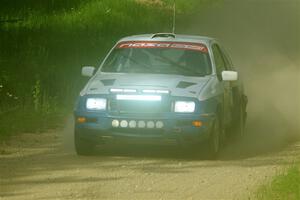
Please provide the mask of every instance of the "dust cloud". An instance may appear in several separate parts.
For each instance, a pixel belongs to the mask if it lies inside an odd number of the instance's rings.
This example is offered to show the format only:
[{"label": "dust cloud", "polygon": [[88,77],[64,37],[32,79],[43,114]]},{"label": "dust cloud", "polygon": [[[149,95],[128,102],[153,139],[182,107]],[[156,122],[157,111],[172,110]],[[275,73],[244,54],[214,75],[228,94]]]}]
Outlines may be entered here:
[{"label": "dust cloud", "polygon": [[63,151],[67,153],[75,153],[74,140],[74,123],[75,125],[74,117],[71,115],[69,115],[66,120],[65,123],[64,129],[62,129],[61,133],[63,137],[62,136]]},{"label": "dust cloud", "polygon": [[247,134],[244,140],[239,144],[241,148],[234,149],[237,155],[250,154],[254,154],[279,150],[287,144],[300,138],[300,23],[300,0],[226,0],[217,6],[201,9],[197,15],[192,17],[191,22],[191,26],[183,31],[178,31],[181,33],[212,36],[218,38],[227,49],[233,60],[235,66],[243,77],[245,89],[249,99],[248,114]]}]

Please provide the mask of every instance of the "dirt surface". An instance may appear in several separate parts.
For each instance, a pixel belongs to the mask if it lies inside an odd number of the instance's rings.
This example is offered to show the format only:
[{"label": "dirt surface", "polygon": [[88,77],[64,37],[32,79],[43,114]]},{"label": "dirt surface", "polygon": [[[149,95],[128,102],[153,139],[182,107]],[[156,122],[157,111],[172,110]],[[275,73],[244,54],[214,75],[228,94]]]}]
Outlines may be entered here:
[{"label": "dirt surface", "polygon": [[39,199],[43,200],[52,199],[143,199],[248,199],[253,196],[258,187],[284,168],[299,160],[300,150],[300,144],[295,142],[295,138],[299,136],[299,122],[300,118],[299,71],[299,1],[295,0],[284,1],[262,0],[245,1],[235,0],[229,0],[222,6],[217,6],[198,12],[200,16],[193,16],[192,22],[184,22],[190,25],[179,33],[214,36],[224,41],[235,61],[235,66],[245,74],[245,85],[249,101],[249,116],[247,132],[243,140],[230,143],[225,148],[217,161],[200,160],[179,148],[175,147],[161,147],[138,145],[107,146],[103,149],[99,147],[97,155],[87,157],[77,156],[74,151],[71,119],[64,130],[38,134],[26,134],[13,138],[5,144],[0,144],[0,199],[16,200]]},{"label": "dirt surface", "polygon": [[88,157],[77,156],[73,150],[71,120],[65,130],[56,131],[40,134],[26,134],[19,136],[0,146],[0,199],[84,199],[246,199],[253,194],[258,187],[272,176],[277,173],[285,166],[292,164],[300,152],[300,145],[296,144],[288,145],[280,143],[267,146],[267,135],[258,140],[249,135],[242,141],[229,144],[224,150],[218,161],[199,160],[176,147],[162,147],[130,145],[112,145],[98,149],[98,154]]}]

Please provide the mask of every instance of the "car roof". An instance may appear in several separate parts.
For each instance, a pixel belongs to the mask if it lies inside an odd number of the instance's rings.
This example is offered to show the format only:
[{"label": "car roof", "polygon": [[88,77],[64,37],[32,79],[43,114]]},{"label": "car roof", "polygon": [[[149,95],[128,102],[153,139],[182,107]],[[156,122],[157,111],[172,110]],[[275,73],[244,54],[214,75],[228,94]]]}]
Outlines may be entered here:
[{"label": "car roof", "polygon": [[122,42],[135,41],[156,41],[179,42],[183,42],[200,43],[208,45],[211,41],[215,41],[215,39],[210,37],[201,36],[191,35],[184,35],[169,33],[156,33],[154,34],[150,34],[136,35],[125,37],[118,41],[118,43]]}]

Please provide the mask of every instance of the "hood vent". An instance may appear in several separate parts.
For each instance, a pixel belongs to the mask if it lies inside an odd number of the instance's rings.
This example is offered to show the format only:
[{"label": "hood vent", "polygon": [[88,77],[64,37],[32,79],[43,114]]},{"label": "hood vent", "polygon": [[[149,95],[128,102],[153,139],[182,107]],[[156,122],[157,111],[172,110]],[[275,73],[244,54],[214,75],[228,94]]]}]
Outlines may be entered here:
[{"label": "hood vent", "polygon": [[102,79],[104,80],[100,80],[103,84],[105,86],[110,86],[114,85],[114,84],[116,80],[117,79]]},{"label": "hood vent", "polygon": [[183,81],[180,81],[176,87],[177,88],[179,88],[184,89],[194,85],[196,85],[196,83],[187,82]]}]

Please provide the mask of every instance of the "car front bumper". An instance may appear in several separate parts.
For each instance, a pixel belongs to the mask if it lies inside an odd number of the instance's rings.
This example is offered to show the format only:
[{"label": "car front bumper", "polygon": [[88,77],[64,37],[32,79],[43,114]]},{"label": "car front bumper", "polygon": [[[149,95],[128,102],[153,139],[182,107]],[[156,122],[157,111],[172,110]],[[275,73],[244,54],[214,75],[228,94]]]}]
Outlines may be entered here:
[{"label": "car front bumper", "polygon": [[[173,114],[162,116],[155,116],[141,117],[140,115],[120,116],[112,116],[105,114],[100,115],[96,113],[75,113],[75,132],[76,136],[83,140],[98,143],[102,143],[108,140],[117,140],[142,143],[161,144],[175,144],[188,145],[202,142],[208,139],[212,128],[215,115],[211,114],[204,115],[188,114]],[[133,121],[138,122],[143,120],[146,124],[150,121],[154,122],[158,121],[163,122],[163,128],[134,128],[124,127],[112,128],[112,122],[114,120],[122,121],[124,120],[128,122]],[[198,128],[192,124],[196,121],[201,121],[202,125]],[[79,118],[85,118],[87,122],[80,123],[76,120]]]}]

